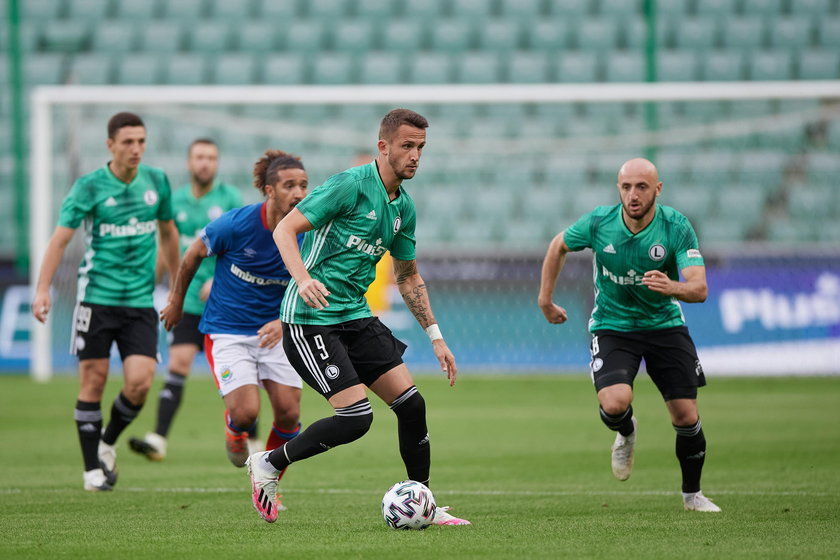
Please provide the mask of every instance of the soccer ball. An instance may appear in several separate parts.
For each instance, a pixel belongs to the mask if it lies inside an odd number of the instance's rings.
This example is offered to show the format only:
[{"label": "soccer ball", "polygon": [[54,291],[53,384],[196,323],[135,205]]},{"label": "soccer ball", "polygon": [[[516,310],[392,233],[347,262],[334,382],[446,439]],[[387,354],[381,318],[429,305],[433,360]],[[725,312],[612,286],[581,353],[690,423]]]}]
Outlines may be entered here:
[{"label": "soccer ball", "polygon": [[401,529],[406,530],[410,529],[421,530],[426,528],[432,523],[436,510],[436,505],[434,497],[430,489],[421,483],[410,480],[406,480],[393,485],[385,494],[382,501],[382,511],[385,522],[393,529]]}]

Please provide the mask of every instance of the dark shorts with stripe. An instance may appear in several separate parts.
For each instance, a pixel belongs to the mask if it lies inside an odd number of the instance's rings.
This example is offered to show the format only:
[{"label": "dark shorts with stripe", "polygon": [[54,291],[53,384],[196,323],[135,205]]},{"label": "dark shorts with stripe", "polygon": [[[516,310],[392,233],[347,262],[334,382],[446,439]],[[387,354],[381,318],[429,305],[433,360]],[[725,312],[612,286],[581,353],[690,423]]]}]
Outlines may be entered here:
[{"label": "dark shorts with stripe", "polygon": [[685,325],[671,328],[647,331],[623,332],[608,330],[598,330],[593,333],[591,347],[592,361],[590,365],[593,382],[597,391],[616,384],[628,384],[632,386],[639,369],[641,362],[644,358],[648,374],[666,401],[681,398],[697,398],[697,388],[707,384],[697,354],[695,346]]},{"label": "dark shorts with stripe", "polygon": [[188,313],[184,313],[182,320],[172,330],[172,335],[170,345],[188,344],[197,346],[200,352],[204,347],[204,334],[199,331],[199,326],[201,315],[192,314]]},{"label": "dark shorts with stripe", "polygon": [[80,360],[109,358],[112,344],[116,342],[122,360],[131,355],[142,355],[158,359],[158,317],[154,308],[139,308],[93,304],[83,302],[76,305],[73,317],[73,331],[71,335],[71,353],[77,356]]},{"label": "dark shorts with stripe", "polygon": [[370,317],[332,325],[299,325],[283,323],[283,343],[286,354],[291,364],[306,383],[327,398],[345,389],[361,383],[370,387],[382,374],[403,363],[402,357],[407,346],[395,337],[390,330],[375,317]]}]

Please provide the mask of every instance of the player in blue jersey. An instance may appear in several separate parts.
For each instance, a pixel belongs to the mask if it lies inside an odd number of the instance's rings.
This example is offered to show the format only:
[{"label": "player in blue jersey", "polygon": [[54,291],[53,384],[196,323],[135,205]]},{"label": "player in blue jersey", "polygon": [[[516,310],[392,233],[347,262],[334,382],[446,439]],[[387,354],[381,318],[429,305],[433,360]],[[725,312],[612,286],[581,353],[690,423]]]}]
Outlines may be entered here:
[{"label": "player in blue jersey", "polygon": [[282,330],[279,318],[280,303],[291,277],[276,249],[272,236],[273,229],[307,194],[308,178],[300,159],[278,150],[270,150],[255,164],[254,184],[267,199],[263,202],[228,211],[210,224],[186,252],[167,305],[160,313],[166,330],[173,328],[183,318],[183,302],[188,287],[203,258],[216,255],[216,262],[212,288],[198,329],[205,334],[205,351],[218,387],[226,406],[226,446],[229,458],[234,465],[243,467],[248,456],[247,438],[258,417],[260,405],[258,386],[262,385],[268,394],[274,413],[274,421],[267,448],[274,449],[282,446],[299,432],[299,409],[302,381],[289,362],[281,344]]}]

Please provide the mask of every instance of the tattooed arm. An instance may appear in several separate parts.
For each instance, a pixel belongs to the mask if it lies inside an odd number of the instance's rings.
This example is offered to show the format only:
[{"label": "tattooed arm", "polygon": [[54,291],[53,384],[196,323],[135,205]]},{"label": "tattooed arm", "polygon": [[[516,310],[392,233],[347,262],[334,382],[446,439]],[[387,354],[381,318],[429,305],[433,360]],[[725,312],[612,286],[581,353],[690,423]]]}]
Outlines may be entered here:
[{"label": "tattooed arm", "polygon": [[440,364],[442,371],[447,374],[451,386],[455,384],[457,373],[457,368],[454,356],[444,341],[431,308],[428,292],[424,282],[417,270],[416,260],[405,261],[394,259],[394,270],[397,286],[407,306],[420,325],[427,333],[432,341],[434,353]]}]

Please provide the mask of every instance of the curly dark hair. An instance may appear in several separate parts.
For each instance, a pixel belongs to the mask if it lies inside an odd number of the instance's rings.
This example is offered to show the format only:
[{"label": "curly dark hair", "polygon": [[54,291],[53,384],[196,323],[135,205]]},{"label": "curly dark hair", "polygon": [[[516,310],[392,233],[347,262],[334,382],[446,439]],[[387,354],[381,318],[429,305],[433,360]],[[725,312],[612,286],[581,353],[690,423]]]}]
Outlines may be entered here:
[{"label": "curly dark hair", "polygon": [[299,157],[280,150],[267,150],[263,156],[255,163],[253,171],[253,184],[261,193],[265,194],[265,187],[269,185],[274,185],[277,181],[277,172],[286,169],[294,168],[304,170],[305,169]]}]

